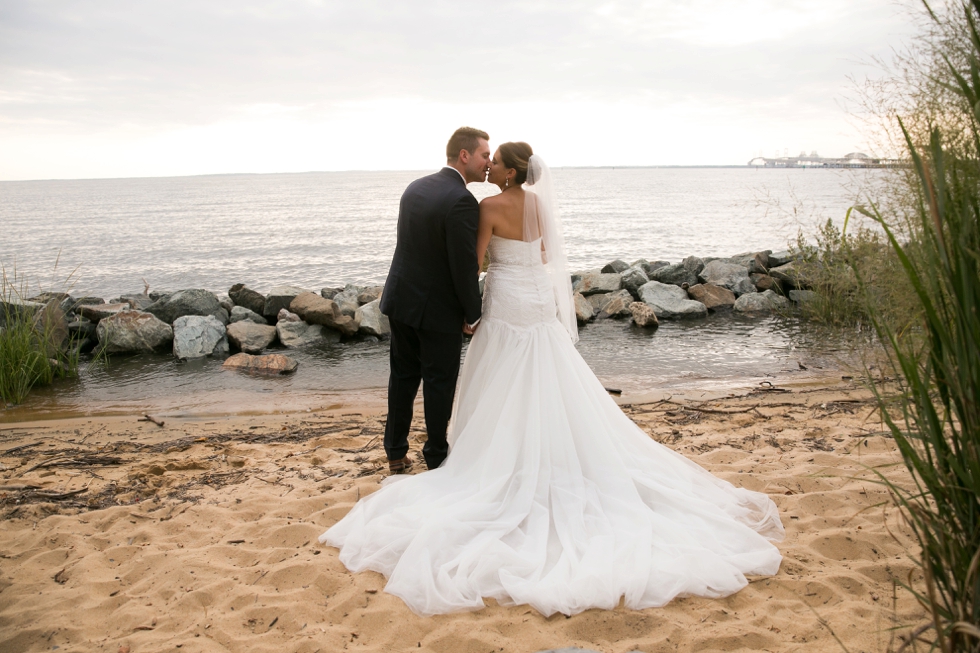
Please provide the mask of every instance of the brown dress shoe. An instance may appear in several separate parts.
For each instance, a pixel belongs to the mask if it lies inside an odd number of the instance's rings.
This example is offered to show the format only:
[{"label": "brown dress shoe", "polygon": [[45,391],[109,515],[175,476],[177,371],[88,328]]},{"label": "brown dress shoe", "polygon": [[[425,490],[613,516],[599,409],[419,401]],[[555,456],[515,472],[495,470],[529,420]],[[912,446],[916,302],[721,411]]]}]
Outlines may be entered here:
[{"label": "brown dress shoe", "polygon": [[389,470],[391,474],[401,474],[408,473],[412,468],[413,463],[408,456],[398,460],[389,460]]}]

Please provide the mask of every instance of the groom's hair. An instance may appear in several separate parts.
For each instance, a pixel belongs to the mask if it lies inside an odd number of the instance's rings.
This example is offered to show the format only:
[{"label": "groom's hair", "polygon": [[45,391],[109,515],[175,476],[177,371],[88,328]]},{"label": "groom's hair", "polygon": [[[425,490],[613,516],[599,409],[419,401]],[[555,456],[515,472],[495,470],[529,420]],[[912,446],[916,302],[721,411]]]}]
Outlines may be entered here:
[{"label": "groom's hair", "polygon": [[478,139],[489,140],[489,136],[486,132],[470,127],[461,127],[454,132],[448,142],[446,149],[447,161],[451,163],[457,161],[460,151],[465,149],[468,153],[473,153],[479,145]]}]

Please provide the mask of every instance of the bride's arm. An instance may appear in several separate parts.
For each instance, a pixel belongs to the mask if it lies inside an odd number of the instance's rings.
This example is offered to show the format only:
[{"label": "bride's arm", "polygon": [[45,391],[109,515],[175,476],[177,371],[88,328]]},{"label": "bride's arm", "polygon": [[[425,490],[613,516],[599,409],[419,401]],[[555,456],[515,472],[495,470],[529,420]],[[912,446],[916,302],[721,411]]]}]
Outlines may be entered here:
[{"label": "bride's arm", "polygon": [[477,237],[477,259],[482,272],[487,250],[493,232],[493,228],[491,216],[492,210],[484,199],[480,204],[480,213]]}]

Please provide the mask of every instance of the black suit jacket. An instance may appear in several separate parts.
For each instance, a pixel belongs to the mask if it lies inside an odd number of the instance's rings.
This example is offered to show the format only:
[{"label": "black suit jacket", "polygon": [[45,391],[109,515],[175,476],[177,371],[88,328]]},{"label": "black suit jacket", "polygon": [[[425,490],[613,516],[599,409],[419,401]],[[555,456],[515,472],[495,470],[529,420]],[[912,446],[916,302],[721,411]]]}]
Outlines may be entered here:
[{"label": "black suit jacket", "polygon": [[476,247],[479,212],[478,202],[468,190],[460,174],[453,169],[445,168],[440,171],[417,180],[410,184],[401,198],[395,251],[379,308],[384,314],[411,327],[449,333],[460,333],[464,320],[472,325],[481,317],[481,299],[478,286],[479,267],[476,258]]}]

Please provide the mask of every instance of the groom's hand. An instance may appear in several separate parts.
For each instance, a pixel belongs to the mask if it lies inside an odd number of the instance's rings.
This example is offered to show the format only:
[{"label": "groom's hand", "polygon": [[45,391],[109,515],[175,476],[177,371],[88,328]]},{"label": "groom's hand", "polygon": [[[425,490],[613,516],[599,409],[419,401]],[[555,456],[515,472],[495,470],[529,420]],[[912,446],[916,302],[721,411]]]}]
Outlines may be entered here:
[{"label": "groom's hand", "polygon": [[479,321],[473,325],[469,325],[464,321],[462,329],[463,333],[467,335],[473,335],[478,327]]}]

